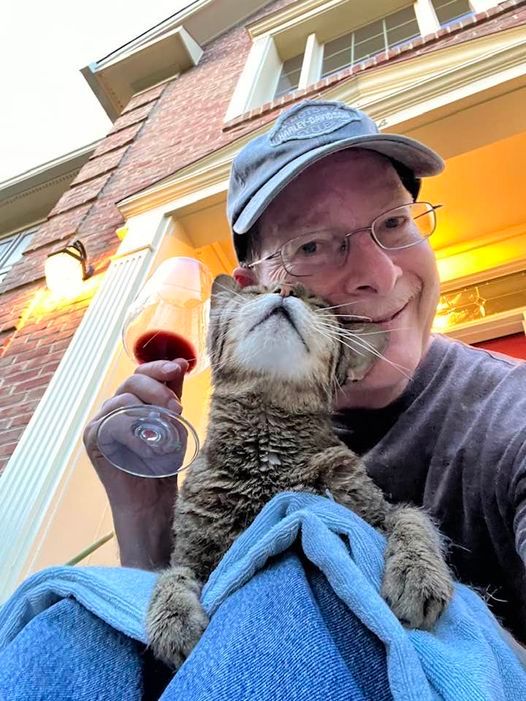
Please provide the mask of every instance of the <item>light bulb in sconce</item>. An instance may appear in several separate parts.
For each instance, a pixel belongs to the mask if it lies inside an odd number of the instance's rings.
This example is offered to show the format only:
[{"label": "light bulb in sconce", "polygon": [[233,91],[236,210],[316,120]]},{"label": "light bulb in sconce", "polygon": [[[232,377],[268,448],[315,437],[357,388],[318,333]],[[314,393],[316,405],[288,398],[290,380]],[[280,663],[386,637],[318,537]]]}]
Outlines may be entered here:
[{"label": "light bulb in sconce", "polygon": [[74,297],[80,293],[83,281],[92,275],[93,271],[92,267],[88,265],[87,254],[84,246],[80,240],[75,240],[73,243],[69,244],[64,248],[47,256],[45,263],[45,271],[46,283],[49,290],[56,295],[62,297]]}]

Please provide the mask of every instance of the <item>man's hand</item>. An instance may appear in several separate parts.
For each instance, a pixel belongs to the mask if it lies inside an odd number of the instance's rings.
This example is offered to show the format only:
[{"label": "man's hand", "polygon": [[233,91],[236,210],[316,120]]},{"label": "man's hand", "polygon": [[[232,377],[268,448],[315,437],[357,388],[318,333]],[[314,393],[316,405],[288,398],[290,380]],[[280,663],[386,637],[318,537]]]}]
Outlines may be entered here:
[{"label": "man's hand", "polygon": [[[136,477],[116,468],[104,458],[97,444],[97,430],[102,420],[115,409],[140,404],[150,404],[164,407],[176,413],[181,413],[180,399],[187,363],[183,358],[173,361],[156,361],[139,365],[134,374],[121,385],[113,397],[105,402],[98,413],[88,424],[84,432],[84,443],[89,457],[107,493],[111,506],[119,546],[122,565],[150,569],[157,569],[168,564],[171,547],[171,523],[174,503],[177,492],[177,477],[151,479]],[[123,425],[122,435],[127,435]]]}]

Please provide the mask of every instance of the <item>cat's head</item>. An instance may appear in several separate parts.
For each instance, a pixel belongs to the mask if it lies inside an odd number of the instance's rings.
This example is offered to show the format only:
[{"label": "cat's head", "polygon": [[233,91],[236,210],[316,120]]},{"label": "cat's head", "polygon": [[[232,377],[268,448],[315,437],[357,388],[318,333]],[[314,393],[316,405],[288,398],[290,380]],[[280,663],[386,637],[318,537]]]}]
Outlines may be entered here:
[{"label": "cat's head", "polygon": [[240,288],[230,276],[221,275],[213,282],[208,345],[212,368],[216,378],[235,373],[245,378],[276,379],[286,383],[330,388],[332,392],[348,380],[361,379],[385,344],[385,333],[374,334],[360,339],[358,325],[341,325],[337,309],[333,309],[323,300],[311,294],[301,285],[276,285],[271,288],[256,286]]}]

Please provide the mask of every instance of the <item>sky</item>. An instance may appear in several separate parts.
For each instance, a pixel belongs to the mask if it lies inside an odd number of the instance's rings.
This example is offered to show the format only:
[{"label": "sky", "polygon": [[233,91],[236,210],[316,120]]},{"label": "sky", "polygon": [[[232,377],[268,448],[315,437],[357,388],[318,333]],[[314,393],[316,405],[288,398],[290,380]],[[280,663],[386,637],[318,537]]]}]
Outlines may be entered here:
[{"label": "sky", "polygon": [[4,0],[0,7],[0,182],[97,140],[108,132],[111,122],[80,72],[81,68],[103,57],[188,4],[188,0],[149,0],[145,3],[134,0],[91,0],[84,2],[57,0]]}]

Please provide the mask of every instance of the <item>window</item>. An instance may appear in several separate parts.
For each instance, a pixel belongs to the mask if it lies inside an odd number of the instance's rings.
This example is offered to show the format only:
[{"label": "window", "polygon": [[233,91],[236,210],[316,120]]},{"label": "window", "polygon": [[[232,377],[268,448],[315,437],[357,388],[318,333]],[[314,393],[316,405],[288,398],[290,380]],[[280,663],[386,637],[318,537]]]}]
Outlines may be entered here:
[{"label": "window", "polygon": [[470,15],[475,11],[497,4],[497,0],[400,0],[403,9],[393,10],[394,3],[365,0],[338,0],[334,2],[315,0],[287,3],[281,10],[259,18],[246,26],[253,43],[226,112],[224,121],[228,122],[272,100],[309,87],[321,79],[374,56],[383,56],[389,49],[408,44],[413,38],[430,36],[439,30],[440,26]]},{"label": "window", "polygon": [[303,54],[300,54],[283,62],[278,84],[275,92],[274,99],[293,91],[298,88],[299,81],[303,60]]},{"label": "window", "polygon": [[364,60],[373,55],[383,52],[420,34],[419,28],[413,7],[408,7],[336,39],[326,43],[324,47],[322,70],[322,77]]},{"label": "window", "polygon": [[472,321],[516,309],[523,309],[526,305],[526,270],[491,279],[478,284],[469,286],[444,293],[440,297],[435,323],[435,327],[440,327],[440,321],[444,327]]},{"label": "window", "polygon": [[464,16],[471,14],[472,10],[468,1],[469,0],[431,0],[440,25],[445,25]]},{"label": "window", "polygon": [[29,244],[35,230],[19,232],[9,236],[0,238],[0,283],[12,267],[22,256],[24,251]]}]

